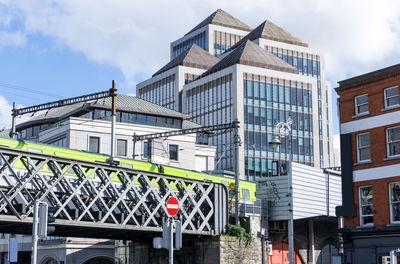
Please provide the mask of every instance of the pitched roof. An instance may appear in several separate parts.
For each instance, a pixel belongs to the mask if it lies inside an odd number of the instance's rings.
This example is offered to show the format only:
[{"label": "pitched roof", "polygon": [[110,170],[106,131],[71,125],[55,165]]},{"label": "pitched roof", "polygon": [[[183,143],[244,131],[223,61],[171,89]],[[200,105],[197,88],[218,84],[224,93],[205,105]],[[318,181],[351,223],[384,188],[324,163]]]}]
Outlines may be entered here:
[{"label": "pitched roof", "polygon": [[235,48],[242,43],[248,40],[252,41],[260,38],[273,40],[275,41],[307,47],[308,47],[308,44],[303,42],[286,31],[271,22],[266,20],[253,30],[241,39],[241,40],[231,47],[230,51]]},{"label": "pitched roof", "polygon": [[220,61],[199,77],[200,78],[213,73],[221,70],[235,64],[240,64],[258,67],[280,71],[292,73],[298,73],[297,69],[272,54],[249,40],[243,42],[222,59]]},{"label": "pitched roof", "polygon": [[221,9],[218,9],[186,34],[185,35],[185,36],[195,31],[200,28],[204,27],[206,25],[211,24],[223,26],[237,29],[247,31],[251,31],[250,27],[234,17],[227,13]]},{"label": "pitched roof", "polygon": [[[89,107],[98,108],[111,109],[111,105],[112,101],[111,97],[106,97],[108,98],[101,99],[87,103],[79,103],[75,104],[51,109],[45,113],[33,118],[26,122],[17,125],[18,130],[38,124],[49,123],[47,122],[53,123],[63,119],[81,111],[88,111]],[[118,94],[116,100],[116,104],[117,110],[154,115],[187,119],[189,118],[189,116],[162,106],[153,103],[134,96]]]},{"label": "pitched roof", "polygon": [[191,47],[172,60],[159,70],[151,76],[153,77],[175,67],[179,65],[203,69],[208,69],[220,60],[213,56],[203,49],[198,46],[194,44]]}]

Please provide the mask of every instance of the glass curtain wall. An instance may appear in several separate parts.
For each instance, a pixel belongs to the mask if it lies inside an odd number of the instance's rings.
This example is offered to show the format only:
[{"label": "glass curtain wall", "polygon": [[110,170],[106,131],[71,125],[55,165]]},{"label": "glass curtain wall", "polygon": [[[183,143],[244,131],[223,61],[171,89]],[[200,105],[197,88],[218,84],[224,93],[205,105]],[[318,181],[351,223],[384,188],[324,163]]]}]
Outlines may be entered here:
[{"label": "glass curtain wall", "polygon": [[[233,122],[232,107],[232,75],[230,74],[196,87],[187,92],[187,112],[191,117],[192,121],[204,126]],[[216,169],[233,170],[233,163],[234,147],[232,138],[234,134],[230,131],[223,133],[218,133],[209,137],[209,144],[217,146],[215,161],[216,163]]]},{"label": "glass curtain wall", "polygon": [[[299,74],[313,77],[317,78],[318,103],[319,135],[320,157],[320,167],[323,167],[324,158],[323,149],[324,151],[323,136],[322,113],[322,95],[321,78],[321,74],[320,57],[315,55],[299,52],[278,48],[274,47],[266,46],[266,49],[274,55],[279,58],[296,68],[299,72]],[[325,92],[326,100],[327,124],[327,135],[329,139],[329,132],[328,97],[327,91]],[[330,159],[330,153],[329,142],[327,141],[328,162]]]},{"label": "glass curtain wall", "polygon": [[181,43],[180,43],[173,47],[173,58],[177,57],[180,54],[189,48],[194,44],[206,50],[206,32],[204,31],[197,35]]},{"label": "glass curtain wall", "polygon": [[293,161],[312,166],[314,165],[313,140],[312,107],[312,89],[310,84],[280,79],[272,79],[268,77],[250,74],[244,74],[244,125],[245,133],[244,137],[245,159],[245,179],[253,181],[257,178],[271,176],[273,175],[273,160],[279,160],[283,161],[289,159],[288,146],[289,138],[283,138],[281,147],[276,151],[271,147],[269,143],[272,139],[274,126],[279,122],[288,120],[289,116],[293,119],[292,129],[292,141]]},{"label": "glass curtain wall", "polygon": [[227,50],[237,43],[243,36],[227,33],[226,32],[214,31],[214,56],[218,56],[222,54]]},{"label": "glass curtain wall", "polygon": [[140,89],[138,97],[170,109],[175,110],[175,74],[174,74],[155,82]]}]

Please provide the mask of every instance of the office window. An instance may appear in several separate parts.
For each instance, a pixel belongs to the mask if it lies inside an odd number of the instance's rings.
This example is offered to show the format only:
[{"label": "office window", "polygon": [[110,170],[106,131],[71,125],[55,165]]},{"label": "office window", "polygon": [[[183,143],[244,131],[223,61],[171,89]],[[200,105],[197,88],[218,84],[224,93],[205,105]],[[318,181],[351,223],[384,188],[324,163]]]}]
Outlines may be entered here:
[{"label": "office window", "polygon": [[398,86],[393,87],[389,88],[388,88],[384,90],[385,106],[385,108],[387,108],[400,105],[399,104],[399,90]]},{"label": "office window", "polygon": [[358,115],[362,114],[367,113],[369,112],[368,107],[368,95],[366,94],[364,95],[356,96],[355,99],[355,114]]},{"label": "office window", "polygon": [[98,137],[89,137],[89,152],[98,153],[100,152],[100,138]]},{"label": "office window", "polygon": [[360,187],[359,190],[359,200],[360,220],[360,224],[361,226],[368,225],[373,225],[373,197],[372,186],[367,186],[365,187]]},{"label": "office window", "polygon": [[357,154],[358,162],[366,161],[370,161],[370,138],[369,133],[365,133],[357,135]]},{"label": "office window", "polygon": [[394,182],[396,183],[392,183],[389,185],[390,191],[390,208],[391,222],[400,222],[400,182]]},{"label": "office window", "polygon": [[388,128],[387,131],[387,147],[388,155],[389,157],[394,156],[396,156],[400,155],[400,127],[395,127],[391,128]]},{"label": "office window", "polygon": [[151,142],[146,142],[148,141],[144,142],[143,143],[143,158],[151,158]]},{"label": "office window", "polygon": [[127,156],[127,140],[119,139],[117,139],[117,156]]},{"label": "office window", "polygon": [[178,145],[171,145],[173,144],[169,145],[169,158],[170,160],[174,160],[177,161],[178,159]]}]

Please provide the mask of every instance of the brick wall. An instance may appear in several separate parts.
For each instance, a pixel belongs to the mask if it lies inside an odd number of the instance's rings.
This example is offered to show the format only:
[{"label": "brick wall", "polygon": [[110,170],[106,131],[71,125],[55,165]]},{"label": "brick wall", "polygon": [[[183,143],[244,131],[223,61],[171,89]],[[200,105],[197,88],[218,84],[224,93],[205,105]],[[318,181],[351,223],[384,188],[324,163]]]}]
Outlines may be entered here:
[{"label": "brick wall", "polygon": [[[397,111],[400,109],[394,109],[386,111],[381,111],[384,107],[384,89],[397,85],[400,86],[400,73],[395,74],[391,74],[386,78],[378,80],[365,84],[356,87],[348,88],[340,88],[336,90],[339,96],[340,110],[340,122],[343,123],[362,119],[378,115],[389,113],[393,111]],[[369,110],[370,114],[368,115],[352,118],[355,114],[355,110],[354,97],[362,94],[368,94],[368,98]]]},{"label": "brick wall", "polygon": [[[389,74],[370,79],[354,86],[344,86],[336,89],[339,96],[340,108],[340,122],[344,123],[368,118],[400,110],[399,108],[382,111],[385,107],[384,98],[384,89],[395,86],[400,86],[400,72],[395,72]],[[390,127],[400,126],[400,120],[393,120],[393,124],[366,130],[362,130],[352,133],[352,145],[353,171],[392,165],[400,163],[400,159],[385,160],[387,156],[386,129]],[[400,181],[400,170],[399,177],[395,177],[358,182],[353,183],[354,198],[353,201],[357,208],[357,216],[352,218],[345,218],[345,226],[352,227],[360,226],[359,199],[359,186],[372,186],[373,190],[373,204],[374,226],[385,226],[390,223],[390,215],[389,184],[392,182]],[[357,165],[357,135],[366,132],[370,132],[370,143],[371,163]],[[355,117],[355,96],[368,94],[368,102],[369,114],[357,117]]]},{"label": "brick wall", "polygon": [[400,171],[398,177],[393,177],[376,180],[372,180],[353,183],[354,189],[354,202],[357,206],[357,216],[353,218],[345,218],[345,226],[349,227],[353,227],[360,226],[360,215],[358,207],[359,201],[359,187],[364,186],[372,186],[373,192],[373,206],[374,222],[374,226],[380,227],[385,226],[390,223],[390,209],[389,188],[389,184],[393,182],[400,182]]}]

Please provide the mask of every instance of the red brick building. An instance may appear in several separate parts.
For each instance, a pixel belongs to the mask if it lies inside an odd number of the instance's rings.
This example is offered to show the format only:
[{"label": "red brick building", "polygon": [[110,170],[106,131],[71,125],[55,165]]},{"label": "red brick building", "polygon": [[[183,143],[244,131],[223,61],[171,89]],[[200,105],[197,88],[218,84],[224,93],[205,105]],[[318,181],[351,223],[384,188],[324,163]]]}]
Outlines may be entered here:
[{"label": "red brick building", "polygon": [[341,230],[344,240],[344,263],[385,263],[391,249],[400,248],[400,108],[399,97],[400,75],[400,64],[338,82],[340,86],[335,89],[339,96],[341,145],[342,185],[343,205],[336,208],[336,215],[344,217],[344,226]]}]

